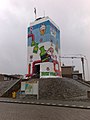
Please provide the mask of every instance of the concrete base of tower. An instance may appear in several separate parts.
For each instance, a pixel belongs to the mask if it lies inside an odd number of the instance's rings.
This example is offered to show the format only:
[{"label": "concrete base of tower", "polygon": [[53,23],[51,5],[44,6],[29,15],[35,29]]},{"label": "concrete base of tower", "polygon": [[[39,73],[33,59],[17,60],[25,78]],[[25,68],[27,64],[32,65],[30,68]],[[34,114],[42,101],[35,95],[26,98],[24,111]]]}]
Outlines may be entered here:
[{"label": "concrete base of tower", "polygon": [[87,94],[87,92],[86,91],[90,88],[81,83],[77,83],[79,82],[72,79],[64,78],[42,78],[40,79],[30,79],[27,81],[22,82],[21,85],[21,92],[23,92],[27,97],[28,95],[31,100],[33,97],[31,96],[35,96],[34,97],[34,99],[36,95],[37,97],[35,98],[39,99],[47,99],[50,100],[48,99],[52,100],[51,99],[55,100],[66,99],[70,99],[75,97],[86,96]]}]

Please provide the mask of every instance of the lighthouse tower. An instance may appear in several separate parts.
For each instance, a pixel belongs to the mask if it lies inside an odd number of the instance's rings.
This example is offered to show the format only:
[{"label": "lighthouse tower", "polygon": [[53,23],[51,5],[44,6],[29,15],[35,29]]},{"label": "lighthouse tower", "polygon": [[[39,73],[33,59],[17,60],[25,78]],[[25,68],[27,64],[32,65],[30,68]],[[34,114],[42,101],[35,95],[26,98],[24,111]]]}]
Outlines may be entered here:
[{"label": "lighthouse tower", "polygon": [[27,45],[28,49],[27,53],[28,69],[28,76],[32,77],[41,78],[52,78],[61,77],[61,62],[59,58],[60,58],[60,31],[58,26],[48,17],[42,17],[44,18],[39,18],[34,21],[35,22],[30,23],[30,26],[28,28],[28,40]]}]

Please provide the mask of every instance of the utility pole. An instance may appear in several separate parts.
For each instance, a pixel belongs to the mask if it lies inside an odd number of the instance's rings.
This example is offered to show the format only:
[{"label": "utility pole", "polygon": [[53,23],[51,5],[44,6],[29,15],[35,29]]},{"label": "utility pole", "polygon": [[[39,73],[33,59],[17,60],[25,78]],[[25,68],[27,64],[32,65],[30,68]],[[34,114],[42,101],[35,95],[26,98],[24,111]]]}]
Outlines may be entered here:
[{"label": "utility pole", "polygon": [[85,81],[85,75],[84,64],[84,59],[85,58],[81,57],[82,66],[83,74],[83,78]]}]

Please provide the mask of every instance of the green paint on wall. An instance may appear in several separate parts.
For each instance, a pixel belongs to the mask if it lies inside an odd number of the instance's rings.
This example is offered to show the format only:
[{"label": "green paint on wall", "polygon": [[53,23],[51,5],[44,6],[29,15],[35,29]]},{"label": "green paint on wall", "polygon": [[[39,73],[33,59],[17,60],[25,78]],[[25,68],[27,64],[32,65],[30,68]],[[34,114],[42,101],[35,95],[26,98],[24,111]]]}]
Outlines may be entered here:
[{"label": "green paint on wall", "polygon": [[41,76],[49,76],[49,72],[43,72],[42,71]]},{"label": "green paint on wall", "polygon": [[52,72],[50,72],[50,76],[56,76],[56,73]]},{"label": "green paint on wall", "polygon": [[56,76],[56,73],[54,72],[41,72],[41,76]]}]

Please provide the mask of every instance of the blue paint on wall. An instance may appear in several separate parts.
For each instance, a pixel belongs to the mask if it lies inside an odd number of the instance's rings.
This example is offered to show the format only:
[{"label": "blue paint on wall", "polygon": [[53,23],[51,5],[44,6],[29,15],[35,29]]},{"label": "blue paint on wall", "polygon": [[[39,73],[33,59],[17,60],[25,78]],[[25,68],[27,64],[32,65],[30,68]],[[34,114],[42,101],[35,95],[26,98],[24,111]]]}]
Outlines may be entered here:
[{"label": "blue paint on wall", "polygon": [[[43,22],[35,25],[28,28],[28,34],[32,34],[31,33],[34,35],[34,39],[36,43],[40,44],[40,43],[52,41],[52,42],[54,45],[58,44],[58,48],[60,49],[60,32],[49,20],[44,22]],[[28,39],[28,46],[31,46],[32,39],[30,36]],[[43,31],[40,31],[41,30]],[[42,34],[43,33],[45,34]]]}]

